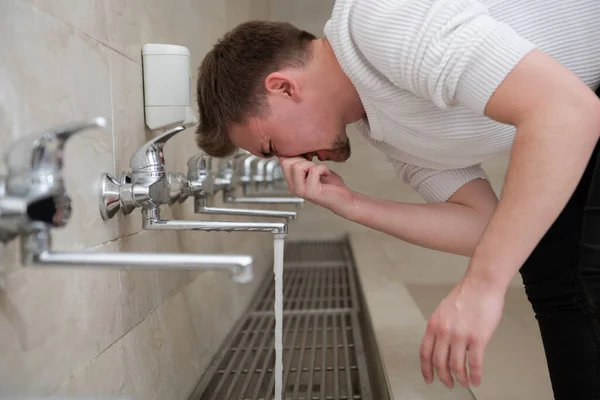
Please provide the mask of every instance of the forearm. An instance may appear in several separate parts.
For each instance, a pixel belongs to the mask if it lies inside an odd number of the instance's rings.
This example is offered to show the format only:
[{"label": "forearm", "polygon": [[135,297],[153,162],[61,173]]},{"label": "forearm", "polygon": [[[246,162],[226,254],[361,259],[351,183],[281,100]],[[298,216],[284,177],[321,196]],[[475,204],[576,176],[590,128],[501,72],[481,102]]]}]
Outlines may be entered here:
[{"label": "forearm", "polygon": [[353,205],[340,215],[349,220],[396,237],[410,243],[435,250],[468,256],[472,254],[483,232],[491,214],[474,209],[466,205],[451,203],[419,204],[405,203],[374,198],[359,193],[355,193]]},{"label": "forearm", "polygon": [[471,260],[468,275],[489,283],[504,290],[564,207],[572,194],[581,177],[598,138],[599,131],[598,108],[593,102],[571,103],[558,101],[552,106],[546,107],[518,127],[501,200]]}]

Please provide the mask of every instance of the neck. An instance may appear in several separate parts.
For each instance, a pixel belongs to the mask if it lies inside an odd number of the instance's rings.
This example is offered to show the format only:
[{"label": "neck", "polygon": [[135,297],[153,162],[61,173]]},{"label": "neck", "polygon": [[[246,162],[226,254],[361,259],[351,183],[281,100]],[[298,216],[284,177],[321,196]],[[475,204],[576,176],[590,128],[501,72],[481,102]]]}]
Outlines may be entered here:
[{"label": "neck", "polygon": [[337,59],[333,50],[328,40],[325,38],[315,41],[315,55],[319,63],[322,63],[322,71],[326,71],[322,76],[324,83],[327,82],[327,86],[332,88],[332,96],[335,96],[334,104],[338,104],[340,113],[343,117],[346,124],[351,124],[356,122],[363,118],[366,114],[358,93],[353,83],[343,70]]}]

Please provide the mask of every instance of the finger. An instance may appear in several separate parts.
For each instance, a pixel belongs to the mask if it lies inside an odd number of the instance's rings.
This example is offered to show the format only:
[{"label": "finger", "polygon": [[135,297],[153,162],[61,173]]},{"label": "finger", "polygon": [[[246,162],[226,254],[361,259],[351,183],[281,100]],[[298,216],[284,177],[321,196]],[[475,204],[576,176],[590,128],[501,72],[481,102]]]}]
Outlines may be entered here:
[{"label": "finger", "polygon": [[426,383],[430,384],[433,382],[434,376],[432,357],[436,338],[430,322],[422,342],[420,350],[421,370],[423,376]]},{"label": "finger", "polygon": [[300,169],[304,170],[307,174],[309,168],[310,168],[316,165],[314,162],[308,161],[302,158],[299,158],[294,161],[290,163],[290,168],[291,170]]},{"label": "finger", "polygon": [[299,160],[303,161],[305,159],[302,157],[297,156],[295,157],[288,157],[281,156],[277,157],[279,158],[281,164],[287,163],[291,163]]},{"label": "finger", "polygon": [[462,337],[458,337],[451,343],[449,362],[451,371],[454,376],[463,387],[468,388],[469,386],[469,380],[466,368],[466,353],[467,345],[466,341]]},{"label": "finger", "polygon": [[291,194],[295,195],[296,193],[291,174],[291,170],[289,168],[283,169],[282,167],[283,174],[286,182],[288,186],[288,190],[289,190]]},{"label": "finger", "polygon": [[484,358],[485,346],[478,343],[474,343],[474,344],[468,347],[468,358],[470,378],[471,384],[474,386],[479,386],[481,382],[482,378],[483,358]]},{"label": "finger", "polygon": [[450,389],[454,387],[454,381],[451,375],[449,367],[450,341],[450,336],[444,333],[440,334],[438,333],[435,344],[432,357],[434,369],[443,384]]},{"label": "finger", "polygon": [[311,168],[308,173],[307,182],[307,189],[310,195],[314,198],[314,191],[318,190],[318,188],[321,183],[321,177],[329,174],[329,170],[327,166],[323,165],[318,165]]},{"label": "finger", "polygon": [[291,169],[292,159],[280,158],[280,163],[283,174],[286,181],[289,185],[291,182]]},{"label": "finger", "polygon": [[299,162],[303,162],[307,161],[300,157],[293,157],[289,158],[281,157],[279,158],[282,169],[285,169],[290,170],[293,166],[294,165]]},{"label": "finger", "polygon": [[302,162],[298,162],[293,165],[291,171],[291,178],[297,195],[303,196],[305,195],[306,181],[310,168],[316,164],[306,161]]},{"label": "finger", "polygon": [[288,184],[288,188],[292,194],[297,194],[301,187],[297,187],[295,182],[294,177],[295,172],[294,171],[296,167],[299,163],[307,163],[304,159],[296,157],[294,158],[282,159],[281,163],[284,176]]}]

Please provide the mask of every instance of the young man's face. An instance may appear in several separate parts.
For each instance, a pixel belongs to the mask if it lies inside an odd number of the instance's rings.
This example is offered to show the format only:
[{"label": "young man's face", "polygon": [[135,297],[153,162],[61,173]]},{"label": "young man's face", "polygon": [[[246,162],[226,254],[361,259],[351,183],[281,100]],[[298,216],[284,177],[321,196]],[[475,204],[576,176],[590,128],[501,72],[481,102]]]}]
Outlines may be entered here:
[{"label": "young man's face", "polygon": [[315,156],[321,161],[343,162],[347,160],[351,155],[350,143],[346,133],[347,120],[344,95],[333,83],[332,75],[326,68],[315,63],[303,68],[290,69],[272,73],[265,79],[264,112],[259,116],[248,116],[243,123],[230,125],[228,135],[233,144],[258,156],[265,157],[275,156],[282,157],[293,157],[302,156],[310,160]]},{"label": "young man's face", "polygon": [[279,108],[265,117],[250,117],[242,124],[232,125],[229,130],[229,138],[237,147],[242,148],[257,156],[264,157],[276,156],[281,157],[292,157],[301,156],[311,160],[315,156],[321,161],[345,162],[351,155],[350,143],[345,130],[346,126],[332,115],[320,110],[309,110],[301,106],[294,107],[293,103],[288,107]]}]

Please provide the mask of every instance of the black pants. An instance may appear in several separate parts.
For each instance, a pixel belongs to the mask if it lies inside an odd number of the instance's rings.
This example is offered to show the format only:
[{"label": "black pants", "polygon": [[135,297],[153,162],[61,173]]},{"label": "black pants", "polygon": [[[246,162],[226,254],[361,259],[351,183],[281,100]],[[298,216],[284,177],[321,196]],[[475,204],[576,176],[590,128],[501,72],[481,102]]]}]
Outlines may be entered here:
[{"label": "black pants", "polygon": [[[581,180],[569,202],[520,270],[526,292],[535,313],[541,333],[555,398],[559,400],[600,400],[600,174],[599,145],[597,145]],[[595,93],[600,95],[600,89]]]}]

